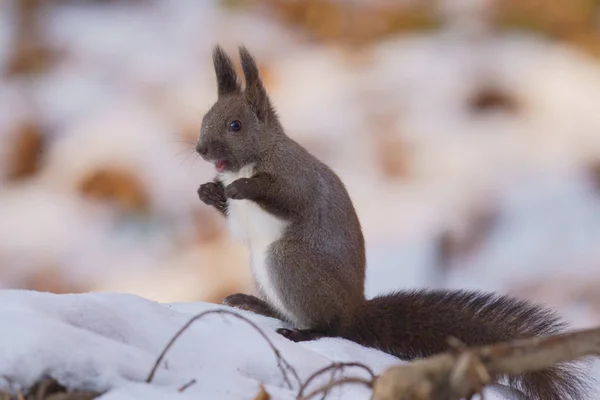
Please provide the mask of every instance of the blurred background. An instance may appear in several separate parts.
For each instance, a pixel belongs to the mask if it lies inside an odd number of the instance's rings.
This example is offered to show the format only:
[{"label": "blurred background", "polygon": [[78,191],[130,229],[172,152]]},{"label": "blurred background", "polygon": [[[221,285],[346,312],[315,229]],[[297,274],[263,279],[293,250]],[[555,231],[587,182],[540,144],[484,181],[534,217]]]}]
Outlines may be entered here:
[{"label": "blurred background", "polygon": [[495,290],[545,303],[559,310],[578,328],[600,323],[600,0],[406,0],[402,1],[318,0],[201,0],[2,0],[0,14],[0,287],[67,293],[94,291],[130,292],[161,302],[198,301],[220,302],[228,293],[253,291],[245,248],[231,239],[221,216],[198,200],[196,189],[213,176],[214,166],[201,160],[193,151],[203,115],[217,98],[211,53],[218,42],[238,61],[237,44],[244,43],[256,56],[264,80],[289,135],[331,166],[346,183],[361,219],[368,247],[367,295],[403,288],[441,287]]}]

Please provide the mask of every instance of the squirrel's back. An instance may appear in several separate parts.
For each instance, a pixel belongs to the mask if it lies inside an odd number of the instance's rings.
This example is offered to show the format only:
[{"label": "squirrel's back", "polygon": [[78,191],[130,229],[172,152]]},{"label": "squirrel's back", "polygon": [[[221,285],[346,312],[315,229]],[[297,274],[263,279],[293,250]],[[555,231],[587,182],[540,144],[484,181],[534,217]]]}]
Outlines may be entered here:
[{"label": "squirrel's back", "polygon": [[[552,311],[523,300],[519,300],[506,296],[470,291],[422,290],[396,292],[388,295],[375,297],[367,302],[360,322],[341,335],[370,347],[377,348],[406,360],[425,357],[449,350],[448,337],[453,336],[468,346],[481,346],[521,338],[545,336],[563,332],[567,326]],[[588,385],[580,373],[577,363],[564,363],[543,371],[507,378],[509,384],[525,392],[530,400],[584,400]]]},{"label": "squirrel's back", "polygon": [[360,222],[347,189],[337,174],[327,165],[318,159],[293,139],[286,136],[281,139],[281,144],[269,157],[264,166],[268,171],[274,171],[290,183],[289,190],[296,192],[297,197],[303,199],[303,207],[296,220],[292,220],[293,226],[288,230],[286,239],[303,245],[306,252],[320,255],[311,263],[305,263],[303,267],[318,275],[325,267],[338,270],[335,274],[338,281],[345,280],[352,281],[353,294],[361,298],[356,301],[363,301],[365,268],[366,262],[365,243]]}]

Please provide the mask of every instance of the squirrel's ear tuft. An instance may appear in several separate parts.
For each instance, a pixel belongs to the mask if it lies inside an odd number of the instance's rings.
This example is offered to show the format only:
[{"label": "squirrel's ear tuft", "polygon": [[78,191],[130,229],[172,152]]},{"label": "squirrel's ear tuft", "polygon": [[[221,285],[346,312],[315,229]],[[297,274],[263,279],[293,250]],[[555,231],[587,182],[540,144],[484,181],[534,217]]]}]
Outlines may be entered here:
[{"label": "squirrel's ear tuft", "polygon": [[246,100],[255,112],[259,119],[264,122],[269,118],[275,115],[267,93],[260,77],[257,65],[253,57],[244,45],[239,46],[239,51],[242,69],[245,77],[246,85],[244,93]]},{"label": "squirrel's ear tuft", "polygon": [[241,87],[231,60],[220,46],[216,45],[213,51],[213,62],[216,75],[217,78],[218,92],[219,97],[223,95],[237,93],[241,93]]}]

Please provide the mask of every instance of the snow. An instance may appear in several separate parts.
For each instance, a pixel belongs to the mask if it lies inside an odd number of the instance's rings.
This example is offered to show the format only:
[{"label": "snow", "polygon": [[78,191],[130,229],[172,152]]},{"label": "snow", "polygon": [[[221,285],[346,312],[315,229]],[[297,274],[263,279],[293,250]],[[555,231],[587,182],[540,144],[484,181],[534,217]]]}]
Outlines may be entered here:
[{"label": "snow", "polygon": [[[299,387],[292,377],[293,388],[288,387],[277,365],[275,356],[263,338],[248,323],[226,315],[208,315],[191,326],[173,345],[157,371],[151,384],[144,383],[158,356],[171,338],[193,315],[204,311],[230,308],[207,303],[183,303],[161,304],[130,294],[108,293],[69,294],[62,295],[22,290],[1,290],[0,295],[0,319],[4,328],[0,330],[0,390],[23,390],[42,377],[49,375],[67,387],[107,392],[100,399],[107,400],[212,398],[227,400],[249,399],[254,397],[262,384],[273,399],[295,399]],[[240,310],[234,310],[258,325],[303,380],[319,369],[335,362],[360,362],[369,366],[376,374],[401,361],[380,351],[369,349],[343,339],[331,338],[295,344],[276,333],[275,328],[283,326],[279,321]],[[327,398],[368,399],[370,390],[352,385],[333,390]],[[511,399],[495,394],[504,389],[499,385],[486,390],[486,399]],[[346,368],[340,376],[367,377],[360,369]],[[176,390],[193,379],[197,382],[181,393]],[[314,388],[328,382],[329,375],[315,381]]]}]

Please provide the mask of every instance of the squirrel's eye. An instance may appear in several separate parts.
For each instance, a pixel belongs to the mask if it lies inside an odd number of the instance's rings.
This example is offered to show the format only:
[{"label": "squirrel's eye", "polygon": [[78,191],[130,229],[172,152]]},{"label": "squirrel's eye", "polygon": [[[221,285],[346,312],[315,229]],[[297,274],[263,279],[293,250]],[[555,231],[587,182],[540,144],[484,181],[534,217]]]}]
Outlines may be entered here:
[{"label": "squirrel's eye", "polygon": [[241,129],[241,125],[240,121],[236,120],[234,121],[232,121],[229,126],[232,131],[239,131]]}]

